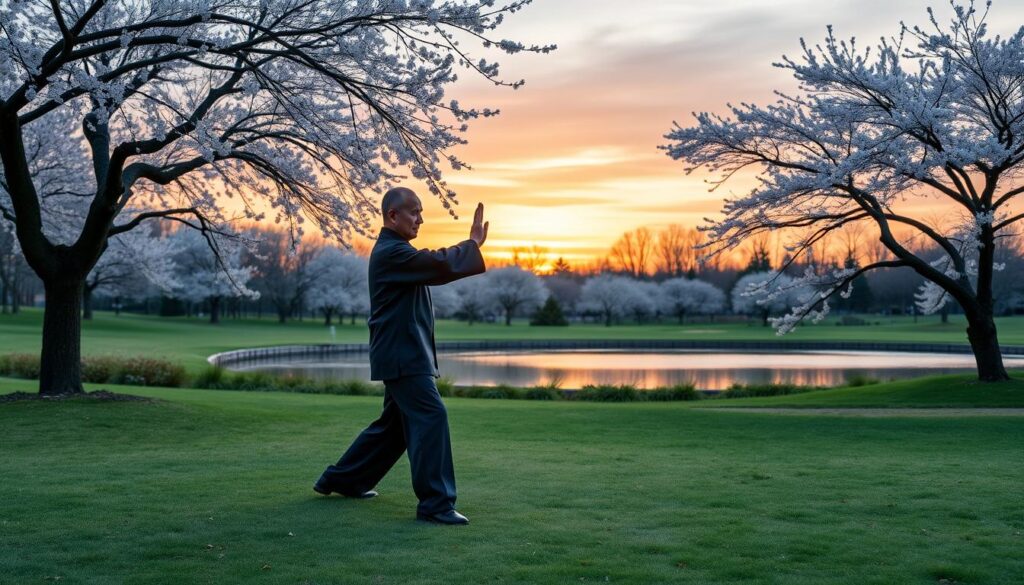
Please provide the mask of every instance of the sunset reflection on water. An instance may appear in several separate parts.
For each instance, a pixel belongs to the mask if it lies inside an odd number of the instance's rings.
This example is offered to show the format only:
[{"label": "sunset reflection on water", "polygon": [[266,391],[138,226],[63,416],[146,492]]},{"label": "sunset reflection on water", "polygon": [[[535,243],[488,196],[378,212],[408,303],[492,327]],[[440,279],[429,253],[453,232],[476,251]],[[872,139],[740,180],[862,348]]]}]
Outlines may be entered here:
[{"label": "sunset reflection on water", "polygon": [[[973,371],[975,364],[971,354],[939,354],[843,351],[796,351],[788,352],[663,350],[641,351],[634,350],[564,351],[484,351],[438,353],[441,375],[453,379],[456,385],[491,386],[501,384],[525,387],[553,383],[564,389],[575,389],[590,384],[631,384],[639,388],[652,388],[690,382],[701,390],[720,390],[736,384],[788,383],[817,386],[836,386],[858,376],[883,380],[907,378],[922,375]],[[259,370],[327,379],[370,379],[367,354],[350,354],[321,360],[262,361],[233,369]],[[1006,356],[1007,367],[1024,367],[1024,358]]]}]

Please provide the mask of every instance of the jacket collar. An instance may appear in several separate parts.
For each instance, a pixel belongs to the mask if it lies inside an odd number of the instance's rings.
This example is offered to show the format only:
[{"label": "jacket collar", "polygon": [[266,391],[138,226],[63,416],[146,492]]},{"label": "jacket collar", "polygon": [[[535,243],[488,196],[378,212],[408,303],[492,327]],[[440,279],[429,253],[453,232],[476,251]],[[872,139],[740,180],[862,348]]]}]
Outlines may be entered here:
[{"label": "jacket collar", "polygon": [[401,241],[407,241],[399,234],[394,230],[390,228],[386,227],[382,227],[378,235],[378,239],[385,239]]}]

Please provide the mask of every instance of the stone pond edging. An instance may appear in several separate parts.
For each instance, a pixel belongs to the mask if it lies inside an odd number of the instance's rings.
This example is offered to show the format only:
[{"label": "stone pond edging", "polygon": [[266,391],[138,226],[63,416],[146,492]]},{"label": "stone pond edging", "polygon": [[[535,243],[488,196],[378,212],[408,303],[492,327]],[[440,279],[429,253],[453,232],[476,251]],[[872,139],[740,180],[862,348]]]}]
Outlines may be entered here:
[{"label": "stone pond edging", "polygon": [[[526,340],[514,341],[503,340],[499,341],[446,341],[437,343],[437,351],[468,350],[472,351],[505,350],[643,349],[745,350],[775,351],[780,350],[824,350],[879,351],[922,353],[971,353],[970,345],[950,343],[824,341],[758,341],[672,340]],[[211,365],[224,366],[269,358],[297,357],[320,358],[368,351],[368,343],[342,343],[336,344],[289,345],[239,349],[213,354],[206,359]],[[1002,346],[1003,355],[1024,355],[1024,346]]]}]

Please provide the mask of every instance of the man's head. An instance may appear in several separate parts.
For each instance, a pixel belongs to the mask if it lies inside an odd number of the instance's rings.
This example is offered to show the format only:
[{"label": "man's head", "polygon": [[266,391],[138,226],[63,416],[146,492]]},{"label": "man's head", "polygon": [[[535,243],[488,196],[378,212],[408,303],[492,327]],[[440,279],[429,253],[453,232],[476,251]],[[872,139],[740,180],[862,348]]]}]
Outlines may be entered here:
[{"label": "man's head", "polygon": [[417,237],[419,226],[423,223],[421,202],[414,192],[410,189],[402,187],[395,187],[386,192],[382,200],[381,209],[384,227],[390,228],[408,241]]}]

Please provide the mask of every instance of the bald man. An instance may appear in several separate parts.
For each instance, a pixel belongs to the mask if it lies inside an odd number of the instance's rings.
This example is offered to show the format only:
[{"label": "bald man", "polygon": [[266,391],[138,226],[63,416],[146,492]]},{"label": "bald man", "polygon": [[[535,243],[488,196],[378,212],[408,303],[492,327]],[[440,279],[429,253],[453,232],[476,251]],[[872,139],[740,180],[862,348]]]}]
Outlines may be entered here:
[{"label": "bald man", "polygon": [[336,464],[328,467],[313,487],[315,491],[324,495],[338,493],[348,497],[367,498],[378,495],[372,490],[407,449],[411,468],[414,491],[418,498],[417,519],[442,524],[466,524],[469,520],[455,510],[456,490],[446,410],[435,384],[438,373],[434,335],[434,320],[429,286],[439,285],[484,272],[486,268],[480,250],[487,237],[489,222],[483,222],[483,204],[477,206],[468,239],[450,247],[437,250],[417,250],[409,242],[416,238],[423,222],[421,202],[414,192],[406,188],[394,188],[385,193],[381,206],[383,226],[370,256],[368,274],[371,309],[369,316],[371,380],[383,380],[385,391],[382,415],[360,434]]}]

